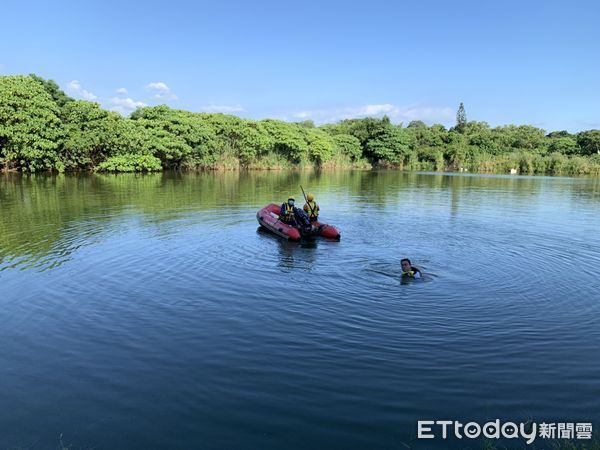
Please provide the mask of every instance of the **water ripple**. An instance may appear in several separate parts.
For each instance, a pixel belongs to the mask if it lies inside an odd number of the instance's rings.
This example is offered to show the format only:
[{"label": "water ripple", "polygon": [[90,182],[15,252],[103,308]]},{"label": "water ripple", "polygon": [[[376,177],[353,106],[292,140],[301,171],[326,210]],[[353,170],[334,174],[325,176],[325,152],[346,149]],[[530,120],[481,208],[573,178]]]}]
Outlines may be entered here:
[{"label": "water ripple", "polygon": [[[386,172],[318,175],[237,175],[230,185],[212,173],[185,176],[102,178],[58,191],[33,185],[9,198],[0,220],[0,268],[2,317],[0,371],[4,389],[0,448],[17,447],[32,435],[46,448],[64,431],[76,447],[96,447],[169,448],[394,448],[411,442],[415,420],[426,417],[477,417],[521,415],[543,420],[557,415],[595,420],[599,363],[594,357],[600,344],[598,289],[600,242],[595,232],[599,206],[593,183],[577,179],[486,177]],[[254,213],[262,205],[297,188],[298,177],[309,177],[322,205],[323,218],[343,230],[340,243],[319,239],[310,245],[285,241],[258,228]],[[402,284],[399,261],[406,256],[426,275],[423,281]]]}]

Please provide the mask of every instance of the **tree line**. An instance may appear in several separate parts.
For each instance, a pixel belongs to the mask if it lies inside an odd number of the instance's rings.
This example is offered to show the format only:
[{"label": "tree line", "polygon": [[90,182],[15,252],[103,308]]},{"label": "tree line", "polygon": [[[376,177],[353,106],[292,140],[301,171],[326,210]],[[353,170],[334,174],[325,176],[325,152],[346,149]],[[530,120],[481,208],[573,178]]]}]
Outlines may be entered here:
[{"label": "tree line", "polygon": [[463,104],[459,107],[456,126],[448,128],[438,124],[427,126],[423,121],[412,121],[406,126],[392,124],[388,117],[352,119],[316,127],[311,121],[287,122],[272,119],[249,120],[223,114],[197,113],[174,109],[164,105],[140,108],[127,117],[102,109],[98,103],[74,99],[66,95],[53,80],[30,76],[0,76],[0,166],[3,171],[39,172],[44,171],[142,171],[214,169],[342,168],[392,167],[407,170],[462,171],[506,173],[512,169],[529,174],[600,174],[600,130],[589,130],[574,134],[563,131],[549,132],[529,125],[509,125],[492,128],[485,122],[467,121]]}]

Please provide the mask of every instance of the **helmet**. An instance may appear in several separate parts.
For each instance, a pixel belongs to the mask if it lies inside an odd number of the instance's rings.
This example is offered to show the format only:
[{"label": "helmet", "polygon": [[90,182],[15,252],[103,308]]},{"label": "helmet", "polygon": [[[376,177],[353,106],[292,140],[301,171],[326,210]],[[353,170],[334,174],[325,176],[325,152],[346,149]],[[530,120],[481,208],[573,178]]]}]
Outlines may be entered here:
[{"label": "helmet", "polygon": [[309,202],[314,200],[314,197],[312,193],[308,193],[307,196],[307,201],[309,201]]},{"label": "helmet", "polygon": [[295,201],[294,197],[290,196],[289,198],[288,196],[288,201],[291,201],[289,200],[294,201]]}]

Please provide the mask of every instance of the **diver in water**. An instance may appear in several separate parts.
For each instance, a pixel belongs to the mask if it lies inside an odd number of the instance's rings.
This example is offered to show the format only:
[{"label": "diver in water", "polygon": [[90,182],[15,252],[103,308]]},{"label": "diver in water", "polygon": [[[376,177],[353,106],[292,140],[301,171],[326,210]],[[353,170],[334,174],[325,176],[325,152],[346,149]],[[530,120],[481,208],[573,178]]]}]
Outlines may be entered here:
[{"label": "diver in water", "polygon": [[418,279],[422,278],[422,274],[420,270],[416,267],[412,265],[410,259],[406,258],[401,260],[402,278],[405,279]]}]

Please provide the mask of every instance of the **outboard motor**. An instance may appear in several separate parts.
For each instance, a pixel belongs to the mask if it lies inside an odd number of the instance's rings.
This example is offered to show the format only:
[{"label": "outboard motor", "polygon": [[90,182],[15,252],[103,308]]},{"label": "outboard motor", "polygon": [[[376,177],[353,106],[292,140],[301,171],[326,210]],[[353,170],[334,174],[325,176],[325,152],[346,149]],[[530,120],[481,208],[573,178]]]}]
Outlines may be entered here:
[{"label": "outboard motor", "polygon": [[302,236],[312,236],[313,232],[313,228],[309,217],[306,212],[299,208],[296,208],[294,211],[295,218],[300,230]]}]

